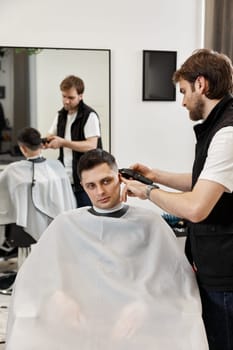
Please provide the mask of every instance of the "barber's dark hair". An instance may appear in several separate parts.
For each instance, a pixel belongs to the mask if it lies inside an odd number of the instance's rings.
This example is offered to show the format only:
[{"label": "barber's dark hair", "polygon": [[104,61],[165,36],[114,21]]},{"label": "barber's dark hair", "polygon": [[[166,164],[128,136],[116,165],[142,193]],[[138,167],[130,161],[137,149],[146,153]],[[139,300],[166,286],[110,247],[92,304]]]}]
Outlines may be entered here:
[{"label": "barber's dark hair", "polygon": [[82,94],[83,93],[85,88],[84,83],[82,79],[76,76],[72,75],[68,76],[60,83],[60,89],[61,91],[65,91],[71,89],[71,88],[75,88],[78,94]]},{"label": "barber's dark hair", "polygon": [[113,155],[112,155],[108,152],[102,149],[97,148],[86,152],[81,156],[79,161],[78,168],[78,173],[80,180],[83,171],[92,169],[96,166],[105,163],[112,169],[116,170],[117,172],[118,167],[115,159]]},{"label": "barber's dark hair", "polygon": [[18,143],[24,145],[30,149],[31,150],[36,150],[40,148],[42,140],[41,139],[41,135],[39,131],[34,128],[30,127],[25,127],[19,131],[17,138]]},{"label": "barber's dark hair", "polygon": [[176,83],[182,79],[186,80],[193,85],[196,80],[198,76],[203,76],[208,82],[208,89],[205,94],[209,99],[220,99],[227,94],[233,92],[233,69],[232,62],[229,57],[222,53],[218,53],[218,52],[207,49],[199,49],[194,52],[181,66],[173,75],[173,82]]}]

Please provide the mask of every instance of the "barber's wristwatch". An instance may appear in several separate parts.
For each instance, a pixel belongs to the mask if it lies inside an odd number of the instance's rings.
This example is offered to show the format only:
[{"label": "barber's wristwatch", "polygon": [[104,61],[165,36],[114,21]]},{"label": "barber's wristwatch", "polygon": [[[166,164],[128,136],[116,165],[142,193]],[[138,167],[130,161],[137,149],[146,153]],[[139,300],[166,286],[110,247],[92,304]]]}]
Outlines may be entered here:
[{"label": "barber's wristwatch", "polygon": [[152,185],[147,185],[146,190],[146,195],[147,199],[150,199],[150,194],[153,189],[159,189],[159,186],[153,183]]}]

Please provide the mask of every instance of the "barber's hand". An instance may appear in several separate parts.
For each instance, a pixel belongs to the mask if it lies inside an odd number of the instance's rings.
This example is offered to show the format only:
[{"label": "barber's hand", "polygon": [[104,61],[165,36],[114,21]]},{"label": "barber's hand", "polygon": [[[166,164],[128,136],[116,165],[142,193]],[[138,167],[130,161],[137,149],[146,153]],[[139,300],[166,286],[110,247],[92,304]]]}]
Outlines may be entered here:
[{"label": "barber's hand", "polygon": [[57,149],[61,147],[63,147],[64,140],[65,139],[58,136],[50,136],[48,137],[47,138],[48,142],[47,142],[45,147],[48,148]]},{"label": "barber's hand", "polygon": [[155,178],[154,180],[155,175],[152,169],[142,164],[138,163],[131,165],[130,168],[131,169],[139,173],[145,177],[149,178],[150,180],[155,181]]},{"label": "barber's hand", "polygon": [[147,185],[135,180],[126,180],[125,178],[121,177],[121,182],[125,185],[122,191],[121,196],[121,200],[125,202],[127,201],[127,197],[137,197],[141,199],[147,199],[146,193]]}]

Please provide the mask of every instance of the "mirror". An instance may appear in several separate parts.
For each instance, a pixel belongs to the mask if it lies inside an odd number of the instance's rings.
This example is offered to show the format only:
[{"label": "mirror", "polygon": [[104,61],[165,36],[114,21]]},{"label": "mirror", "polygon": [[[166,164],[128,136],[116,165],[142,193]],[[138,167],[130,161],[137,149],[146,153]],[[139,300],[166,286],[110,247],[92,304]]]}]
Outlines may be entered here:
[{"label": "mirror", "polygon": [[[83,79],[85,85],[85,89],[83,98],[85,103],[95,109],[100,119],[103,144],[103,148],[110,151],[110,49],[78,49],[44,48],[32,48],[0,47],[0,106],[6,122],[6,124],[1,133],[2,135],[0,153],[15,153],[17,144],[16,139],[18,130],[28,125],[37,128],[41,133],[45,137],[58,111],[62,106],[61,92],[59,86],[61,81],[67,76],[71,74],[76,75]],[[52,158],[58,157],[55,150],[46,150],[46,156]]]}]

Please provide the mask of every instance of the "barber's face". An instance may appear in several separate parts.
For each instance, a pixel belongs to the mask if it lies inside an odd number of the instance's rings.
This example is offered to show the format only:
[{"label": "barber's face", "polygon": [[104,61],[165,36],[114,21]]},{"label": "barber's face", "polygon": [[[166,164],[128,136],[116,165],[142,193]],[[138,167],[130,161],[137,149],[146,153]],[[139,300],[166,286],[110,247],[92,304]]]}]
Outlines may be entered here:
[{"label": "barber's face", "polygon": [[179,83],[180,87],[180,91],[183,95],[183,99],[182,104],[185,108],[186,107],[189,112],[190,119],[193,121],[197,121],[203,119],[204,117],[204,107],[203,96],[198,87],[198,82],[195,82],[194,86],[192,86],[189,82],[185,80],[181,80]]},{"label": "barber's face", "polygon": [[105,163],[98,165],[92,169],[83,171],[82,176],[81,183],[84,189],[87,193],[93,205],[98,208],[103,209],[110,209],[114,207],[120,203],[120,183],[119,176],[118,172],[112,169]]},{"label": "barber's face", "polygon": [[82,99],[82,94],[78,94],[76,89],[74,88],[70,88],[72,89],[64,90],[62,92],[62,99],[64,108],[70,113],[73,113],[77,111],[78,105],[79,103]]}]

